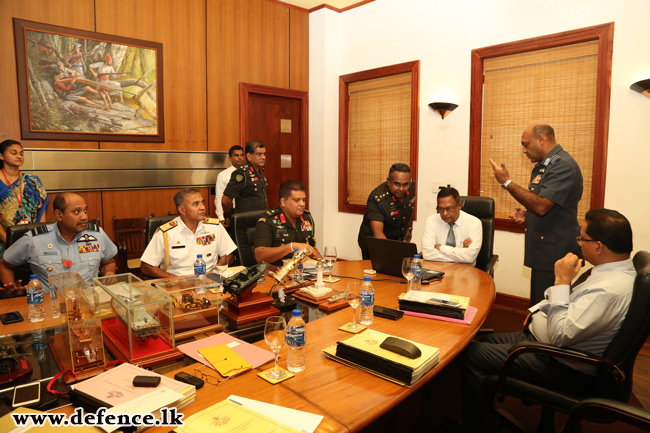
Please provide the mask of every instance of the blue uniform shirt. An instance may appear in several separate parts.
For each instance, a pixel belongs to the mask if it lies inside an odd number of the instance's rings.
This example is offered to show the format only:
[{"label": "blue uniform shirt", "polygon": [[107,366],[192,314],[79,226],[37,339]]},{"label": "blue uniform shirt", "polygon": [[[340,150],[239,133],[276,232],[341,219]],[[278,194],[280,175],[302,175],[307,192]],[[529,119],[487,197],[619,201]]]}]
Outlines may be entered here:
[{"label": "blue uniform shirt", "polygon": [[[49,275],[59,273],[76,271],[90,284],[98,275],[100,264],[113,258],[117,253],[117,247],[99,226],[89,223],[86,230],[76,234],[70,245],[61,235],[57,223],[45,225],[43,229],[38,228],[28,232],[5,252],[4,260],[15,267],[28,262],[33,274],[37,275],[45,291],[49,291]],[[72,267],[64,267],[64,260],[72,260]]]}]

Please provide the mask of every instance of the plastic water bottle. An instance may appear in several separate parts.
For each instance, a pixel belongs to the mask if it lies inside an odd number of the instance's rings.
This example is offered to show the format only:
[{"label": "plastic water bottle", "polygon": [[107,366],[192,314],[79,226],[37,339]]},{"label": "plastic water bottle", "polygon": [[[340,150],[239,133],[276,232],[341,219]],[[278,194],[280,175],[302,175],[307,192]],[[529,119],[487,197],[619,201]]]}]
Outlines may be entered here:
[{"label": "plastic water bottle", "polygon": [[411,268],[413,275],[412,285],[411,290],[421,290],[422,268],[422,260],[419,255],[415,255],[413,260],[411,262]]},{"label": "plastic water bottle", "polygon": [[288,347],[287,369],[293,373],[299,373],[305,370],[306,364],[305,352],[306,338],[306,326],[304,321],[301,316],[301,309],[294,309],[292,312],[292,317],[287,325],[286,336]]},{"label": "plastic water bottle", "polygon": [[55,287],[50,287],[50,295],[52,314],[53,314],[53,318],[59,318],[60,316],[60,305],[58,301],[58,297],[57,290]]},{"label": "plastic water bottle", "polygon": [[206,269],[206,264],[203,258],[202,254],[197,254],[197,259],[194,264],[194,275],[199,279],[195,288],[196,293],[203,294],[201,293],[206,293],[207,289],[204,279],[205,279]]},{"label": "plastic water bottle", "polygon": [[373,310],[374,304],[374,288],[371,282],[371,277],[365,275],[364,280],[361,286],[360,294],[361,302],[361,307],[359,319],[359,323],[366,326],[373,324],[374,320],[374,314]]},{"label": "plastic water bottle", "polygon": [[30,275],[30,281],[26,287],[28,306],[29,310],[28,315],[29,322],[42,322],[45,318],[45,312],[43,302],[43,288],[36,275]]}]

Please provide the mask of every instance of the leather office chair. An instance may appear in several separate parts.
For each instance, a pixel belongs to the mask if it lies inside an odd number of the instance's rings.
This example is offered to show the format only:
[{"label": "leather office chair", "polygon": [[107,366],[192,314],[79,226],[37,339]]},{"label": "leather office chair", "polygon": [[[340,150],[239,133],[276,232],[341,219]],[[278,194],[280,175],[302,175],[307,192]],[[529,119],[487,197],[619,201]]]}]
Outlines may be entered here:
[{"label": "leather office chair", "polygon": [[[634,364],[638,354],[650,334],[650,252],[640,251],[635,255],[633,260],[637,275],[635,279],[631,301],[627,314],[619,330],[601,357],[594,356],[588,353],[573,349],[560,348],[538,342],[522,342],[511,349],[500,375],[488,376],[487,380],[495,385],[497,401],[502,401],[506,395],[522,399],[524,403],[538,404],[542,406],[542,414],[538,432],[553,431],[554,411],[568,413],[582,401],[588,398],[604,398],[626,403],[631,396]],[[585,395],[578,392],[566,393],[531,384],[525,381],[508,377],[508,371],[515,359],[525,353],[536,353],[593,365],[599,367],[594,379],[595,391]],[[525,431],[517,420],[503,410],[498,410],[501,419],[512,431]],[[605,415],[598,411],[587,419],[598,422],[612,422]]]},{"label": "leather office chair", "polygon": [[179,215],[175,214],[174,215],[160,216],[156,217],[152,216],[153,217],[147,217],[146,221],[145,236],[145,249],[151,240],[157,228],[162,225],[170,221]]},{"label": "leather office chair", "polygon": [[632,406],[628,404],[612,400],[592,398],[584,400],[572,410],[562,433],[579,433],[581,424],[584,418],[592,417],[595,415],[606,415],[616,421],[620,421],[638,428],[645,431],[650,431],[650,413],[642,408]]},{"label": "leather office chair", "polygon": [[483,270],[493,278],[494,276],[494,268],[500,256],[493,254],[495,223],[495,203],[493,199],[488,197],[464,196],[460,196],[460,199],[463,203],[462,210],[469,214],[478,218],[482,222],[483,236],[482,245],[477,258],[476,267]]},{"label": "leather office chair", "polygon": [[[6,229],[6,248],[8,248],[19,240],[27,232],[35,228],[47,224],[45,223],[29,223],[27,224],[23,224],[11,226]],[[23,285],[27,284],[32,273],[31,270],[30,265],[26,263],[15,268],[14,271],[14,280],[16,281],[21,280]]]},{"label": "leather office chair", "polygon": [[235,241],[237,248],[237,253],[240,265],[248,267],[256,264],[254,251],[255,235],[255,227],[258,220],[264,215],[267,210],[259,210],[234,214],[232,218],[233,224],[233,229],[235,233]]}]

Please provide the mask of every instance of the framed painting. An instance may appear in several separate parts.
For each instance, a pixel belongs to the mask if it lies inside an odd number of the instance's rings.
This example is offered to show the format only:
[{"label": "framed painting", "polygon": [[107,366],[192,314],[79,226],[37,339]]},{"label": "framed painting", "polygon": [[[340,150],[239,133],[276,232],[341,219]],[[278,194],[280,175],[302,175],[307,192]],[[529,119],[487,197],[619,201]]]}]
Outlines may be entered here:
[{"label": "framed painting", "polygon": [[22,139],[81,141],[164,142],[163,56],[161,43],[140,40],[22,20],[14,18],[14,26],[21,133]]}]

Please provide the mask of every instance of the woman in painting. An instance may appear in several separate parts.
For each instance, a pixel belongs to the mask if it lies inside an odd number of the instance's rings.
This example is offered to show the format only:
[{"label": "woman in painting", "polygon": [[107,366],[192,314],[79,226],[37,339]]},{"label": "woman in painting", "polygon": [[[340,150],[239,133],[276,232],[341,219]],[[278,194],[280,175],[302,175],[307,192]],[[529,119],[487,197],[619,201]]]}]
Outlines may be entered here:
[{"label": "woman in painting", "polygon": [[6,228],[18,224],[37,222],[44,222],[49,198],[38,176],[21,173],[20,168],[24,161],[24,155],[22,146],[19,142],[12,140],[5,140],[0,145],[0,255],[2,259],[6,246]]}]

